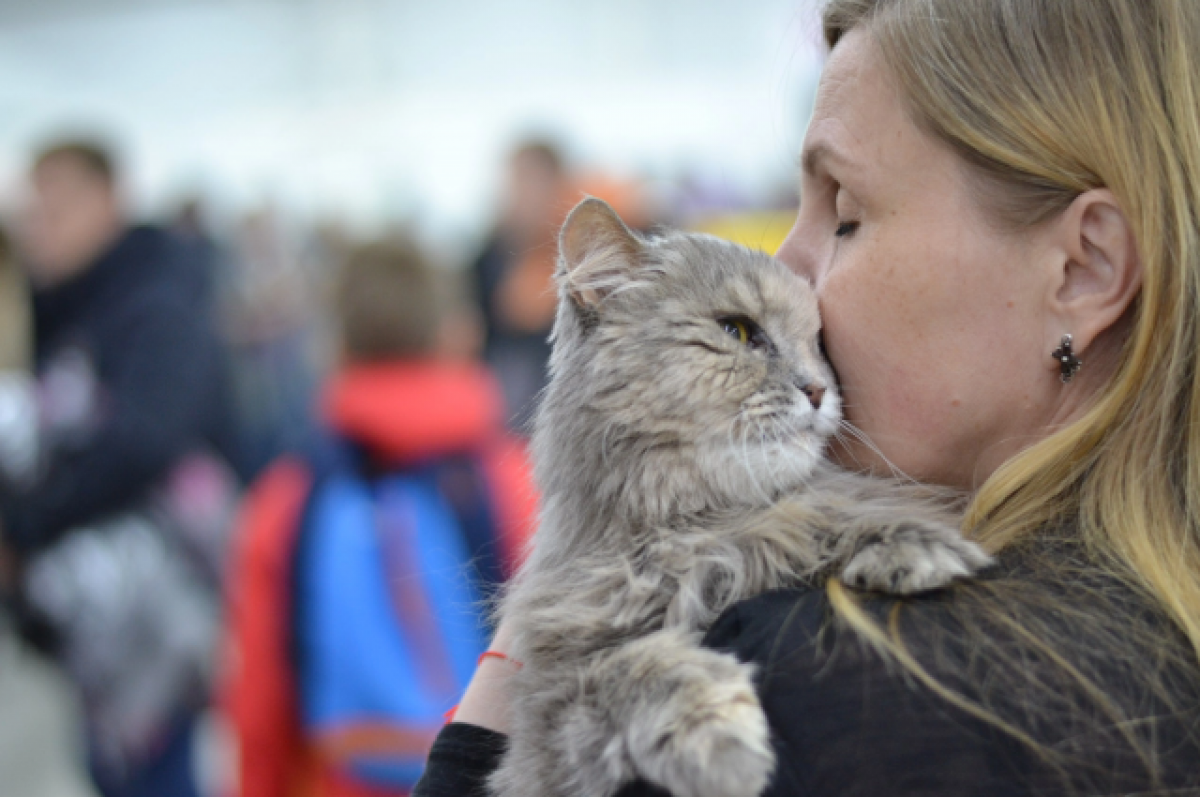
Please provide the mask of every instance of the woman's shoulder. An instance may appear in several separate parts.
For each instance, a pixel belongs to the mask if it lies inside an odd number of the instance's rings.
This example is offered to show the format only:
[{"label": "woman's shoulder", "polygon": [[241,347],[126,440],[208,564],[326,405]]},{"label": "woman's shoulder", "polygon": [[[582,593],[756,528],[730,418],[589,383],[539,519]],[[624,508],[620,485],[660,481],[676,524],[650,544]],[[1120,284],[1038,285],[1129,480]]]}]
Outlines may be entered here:
[{"label": "woman's shoulder", "polygon": [[[703,638],[706,646],[744,654],[761,665],[771,663],[789,651],[793,654],[800,650],[827,651],[846,634],[831,601],[828,590],[822,587],[805,587],[770,591],[736,603],[721,615]],[[954,622],[954,615],[946,605],[956,600],[953,593],[941,591],[916,597],[899,597],[873,593],[856,592],[853,598],[871,618],[885,620],[900,607],[919,616],[922,624],[945,628]]]},{"label": "woman's shoulder", "polygon": [[[1112,788],[1149,791],[1153,776],[1139,762],[1148,755],[1160,762],[1159,772],[1171,786],[1200,789],[1200,775],[1189,772],[1200,757],[1200,674],[1186,656],[1158,658],[1160,651],[1139,651],[1136,636],[1124,640],[1109,632],[1145,608],[1118,590],[1110,590],[1109,616],[1090,624],[1078,619],[1096,612],[1078,603],[1095,600],[1095,594],[1042,588],[1032,580],[1003,578],[910,598],[855,594],[851,599],[893,645],[888,650],[850,626],[835,611],[825,588],[769,592],[737,604],[720,617],[705,637],[705,644],[756,664],[759,694],[773,731],[780,763],[771,794],[1061,794],[1065,785],[1105,793]],[[1026,591],[1014,612],[991,612],[984,608],[1010,588]],[[1131,744],[1124,727],[1131,721],[1149,729]]]},{"label": "woman's shoulder", "polygon": [[[983,795],[1025,794],[1019,776],[1027,761],[1023,751],[987,724],[939,698],[837,620],[824,590],[773,591],[740,603],[726,611],[705,637],[705,644],[757,665],[757,688],[771,726],[778,762],[770,795],[978,794]],[[933,623],[946,623],[945,613],[934,604],[919,609]],[[886,613],[892,600],[873,601],[870,614]]]}]

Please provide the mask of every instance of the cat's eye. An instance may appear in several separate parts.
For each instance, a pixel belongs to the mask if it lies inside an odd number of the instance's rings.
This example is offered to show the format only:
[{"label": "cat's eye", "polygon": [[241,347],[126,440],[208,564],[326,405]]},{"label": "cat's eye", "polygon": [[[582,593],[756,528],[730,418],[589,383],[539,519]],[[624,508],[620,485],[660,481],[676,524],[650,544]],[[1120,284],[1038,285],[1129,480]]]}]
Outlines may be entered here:
[{"label": "cat's eye", "polygon": [[718,321],[725,332],[743,344],[748,343],[750,336],[749,326],[740,319],[725,318]]},{"label": "cat's eye", "polygon": [[750,319],[739,316],[727,316],[716,320],[726,334],[751,348],[766,348],[770,345],[767,337],[760,327]]}]

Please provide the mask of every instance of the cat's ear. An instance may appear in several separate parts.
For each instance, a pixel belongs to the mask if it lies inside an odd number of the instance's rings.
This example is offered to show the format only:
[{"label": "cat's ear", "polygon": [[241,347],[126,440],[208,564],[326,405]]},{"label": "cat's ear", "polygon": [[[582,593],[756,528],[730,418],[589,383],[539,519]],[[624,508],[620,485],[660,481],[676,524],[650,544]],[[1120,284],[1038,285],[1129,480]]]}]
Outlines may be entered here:
[{"label": "cat's ear", "polygon": [[639,237],[627,227],[613,209],[601,199],[588,197],[575,207],[568,216],[561,231],[559,240],[560,254],[558,279],[577,306],[588,308],[595,306],[615,290],[628,282],[638,267],[643,244]]}]

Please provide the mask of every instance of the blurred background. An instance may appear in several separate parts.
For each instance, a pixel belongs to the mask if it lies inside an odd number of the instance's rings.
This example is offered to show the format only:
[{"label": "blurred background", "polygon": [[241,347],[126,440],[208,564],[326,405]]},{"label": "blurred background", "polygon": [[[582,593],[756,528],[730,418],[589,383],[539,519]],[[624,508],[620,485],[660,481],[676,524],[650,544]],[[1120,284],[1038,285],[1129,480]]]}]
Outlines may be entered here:
[{"label": "blurred background", "polygon": [[127,189],[137,211],[160,217],[193,196],[207,201],[215,223],[228,223],[247,211],[271,206],[295,220],[328,220],[366,229],[400,221],[416,222],[441,244],[464,253],[487,226],[508,149],[530,132],[556,137],[576,166],[648,181],[669,202],[671,190],[695,184],[726,193],[726,201],[754,205],[789,199],[795,151],[815,81],[814,33],[797,0],[753,0],[733,8],[716,0],[623,0],[583,5],[545,0],[429,2],[390,0],[54,0],[25,4],[6,0],[0,11],[0,173],[10,188],[22,175],[31,147],[55,131],[82,130],[107,134],[127,163]]},{"label": "blurred background", "polygon": [[[284,603],[243,605],[272,586],[247,584],[246,539],[268,539],[254,507],[287,458],[316,473],[331,439],[371,453],[372,471],[399,472],[440,453],[372,449],[376,441],[461,423],[472,407],[427,417],[424,409],[447,383],[408,366],[416,362],[476,369],[495,384],[498,431],[519,443],[544,375],[555,230],[585,192],[605,198],[636,229],[665,224],[707,231],[772,251],[784,237],[797,204],[797,157],[822,61],[816,3],[808,0],[610,0],[604,3],[465,0],[0,0],[0,243],[0,583],[5,594],[0,636],[0,796],[181,794],[275,796],[274,786],[247,786],[247,743],[237,728],[248,690],[243,635],[286,624]],[[118,556],[109,582],[96,583],[96,551],[137,536],[146,501],[180,486],[208,523],[181,558],[191,588],[162,603],[163,618],[140,618],[136,639],[156,638],[155,623],[197,631],[171,643],[176,670],[188,645],[203,651],[200,677],[165,679],[153,700],[112,684],[131,667],[95,647],[95,627],[126,629],[131,609],[118,607],[82,630],[67,620],[124,584],[137,604],[162,586]],[[418,344],[375,314],[372,295],[439,309],[422,322],[438,334]],[[403,794],[406,776],[372,771],[368,785],[325,785],[327,794]],[[416,430],[363,430],[360,399],[373,396],[385,427],[403,405]],[[190,792],[153,779],[173,767],[189,770]],[[91,555],[66,550],[99,529]],[[76,407],[77,424],[64,426],[62,407]],[[436,273],[437,289],[411,275]]]}]

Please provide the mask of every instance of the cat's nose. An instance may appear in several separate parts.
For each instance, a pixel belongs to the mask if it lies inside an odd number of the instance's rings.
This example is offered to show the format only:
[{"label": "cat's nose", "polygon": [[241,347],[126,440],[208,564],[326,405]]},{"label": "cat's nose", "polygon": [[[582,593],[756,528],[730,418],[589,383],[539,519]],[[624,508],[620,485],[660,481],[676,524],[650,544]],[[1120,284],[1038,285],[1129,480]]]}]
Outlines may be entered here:
[{"label": "cat's nose", "polygon": [[800,389],[807,397],[814,410],[819,410],[826,391],[825,385],[819,381],[811,381],[799,385]]}]

